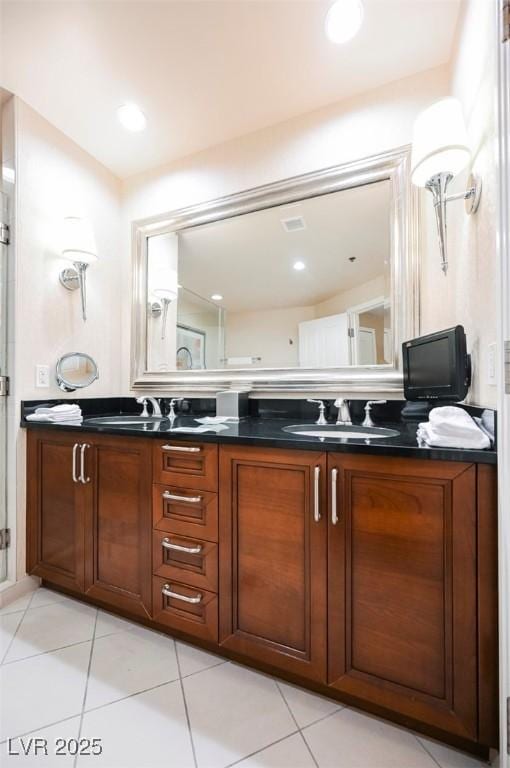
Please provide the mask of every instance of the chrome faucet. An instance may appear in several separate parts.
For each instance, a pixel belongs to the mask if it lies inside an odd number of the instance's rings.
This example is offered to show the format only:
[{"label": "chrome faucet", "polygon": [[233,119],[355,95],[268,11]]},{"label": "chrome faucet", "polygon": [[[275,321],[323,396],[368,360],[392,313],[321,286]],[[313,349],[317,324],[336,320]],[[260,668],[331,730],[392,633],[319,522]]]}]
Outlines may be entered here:
[{"label": "chrome faucet", "polygon": [[138,397],[136,403],[143,405],[143,408],[141,416],[144,417],[148,417],[147,405],[151,402],[152,408],[152,413],[153,417],[158,418],[162,418],[162,414],[161,409],[159,403],[157,399],[152,397]]},{"label": "chrome faucet", "polygon": [[363,427],[374,427],[375,425],[371,417],[371,411],[372,405],[377,404],[384,404],[388,401],[384,400],[368,400],[365,406],[365,416],[364,420],[362,424]]},{"label": "chrome faucet", "polygon": [[342,398],[335,399],[334,405],[339,409],[338,411],[336,425],[352,425],[352,420],[351,418],[349,404],[347,400]]},{"label": "chrome faucet", "polygon": [[321,400],[311,399],[307,399],[307,402],[314,403],[319,405],[319,417],[315,423],[322,426],[327,424],[327,421],[324,415],[325,407],[325,403]]}]

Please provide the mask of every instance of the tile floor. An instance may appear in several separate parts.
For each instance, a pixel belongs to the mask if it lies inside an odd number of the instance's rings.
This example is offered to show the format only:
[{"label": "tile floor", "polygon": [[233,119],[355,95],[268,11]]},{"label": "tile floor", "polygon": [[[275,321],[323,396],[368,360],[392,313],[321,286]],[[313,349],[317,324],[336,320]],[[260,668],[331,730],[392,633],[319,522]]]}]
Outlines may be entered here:
[{"label": "tile floor", "polygon": [[[113,768],[221,768],[233,765],[246,768],[480,768],[482,762],[380,720],[233,663],[42,588],[0,610],[0,764],[6,768],[21,766],[79,768],[86,766]],[[101,739],[102,755],[54,755],[57,738],[71,747],[75,738]],[[35,755],[33,738],[46,739],[48,754]],[[23,757],[23,746],[30,753]]]}]

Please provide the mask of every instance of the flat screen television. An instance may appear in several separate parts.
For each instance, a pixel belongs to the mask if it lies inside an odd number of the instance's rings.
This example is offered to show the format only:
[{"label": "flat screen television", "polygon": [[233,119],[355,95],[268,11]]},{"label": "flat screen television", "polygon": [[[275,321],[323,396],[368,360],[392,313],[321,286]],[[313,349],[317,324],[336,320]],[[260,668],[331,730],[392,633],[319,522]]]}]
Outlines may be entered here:
[{"label": "flat screen television", "polygon": [[458,326],[411,340],[403,343],[404,394],[407,400],[437,400],[451,402],[458,402],[464,400],[468,392],[471,381],[471,361],[466,349],[466,338],[463,326]]}]

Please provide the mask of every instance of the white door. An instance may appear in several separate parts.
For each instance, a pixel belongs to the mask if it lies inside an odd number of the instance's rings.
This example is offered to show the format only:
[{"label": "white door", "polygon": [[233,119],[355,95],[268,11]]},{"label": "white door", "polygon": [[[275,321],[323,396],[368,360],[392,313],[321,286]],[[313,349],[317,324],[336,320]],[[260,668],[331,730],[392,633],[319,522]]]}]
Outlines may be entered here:
[{"label": "white door", "polygon": [[374,365],[377,361],[376,336],[375,329],[360,326],[357,333],[358,347],[358,365]]},{"label": "white door", "polygon": [[[7,494],[6,479],[7,463],[6,459],[7,443],[7,400],[3,386],[7,372],[7,291],[6,287],[7,279],[7,262],[8,220],[7,197],[4,193],[0,192],[0,376],[2,380],[2,388],[0,394],[0,529],[5,530],[7,526]],[[0,549],[0,582],[7,578],[7,549]]]},{"label": "white door", "polygon": [[348,329],[348,318],[346,313],[300,322],[299,325],[299,367],[312,368],[339,367],[350,365],[350,355]]},{"label": "white door", "polygon": [[[500,639],[500,768],[510,768],[510,762],[507,718],[510,704],[510,475],[510,378],[504,375],[505,359],[510,360],[510,41],[498,43],[499,73],[499,192],[499,261],[500,313],[498,335],[499,358],[500,364],[498,410],[498,458],[499,500],[499,593],[500,615],[499,627]],[[496,7],[498,14],[498,39],[503,41],[503,0]]]}]

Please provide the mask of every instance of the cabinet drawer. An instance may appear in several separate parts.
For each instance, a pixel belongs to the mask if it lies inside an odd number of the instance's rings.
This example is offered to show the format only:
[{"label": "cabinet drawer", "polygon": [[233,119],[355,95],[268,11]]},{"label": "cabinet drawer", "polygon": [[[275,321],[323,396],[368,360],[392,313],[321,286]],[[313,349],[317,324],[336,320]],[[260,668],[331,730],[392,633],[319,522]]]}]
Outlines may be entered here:
[{"label": "cabinet drawer", "polygon": [[216,494],[208,491],[196,491],[180,487],[159,485],[155,484],[153,488],[153,527],[166,532],[211,541],[218,541],[218,503]]},{"label": "cabinet drawer", "polygon": [[214,543],[175,535],[156,530],[153,534],[153,560],[154,574],[163,578],[183,581],[191,586],[216,592],[218,588],[218,546]]},{"label": "cabinet drawer", "polygon": [[197,637],[217,643],[218,639],[218,598],[216,594],[171,580],[153,576],[153,594],[154,620],[169,627]]},{"label": "cabinet drawer", "polygon": [[218,479],[218,452],[216,444],[179,442],[171,439],[163,443],[156,444],[154,448],[154,481],[188,488],[213,491],[217,491]]}]

